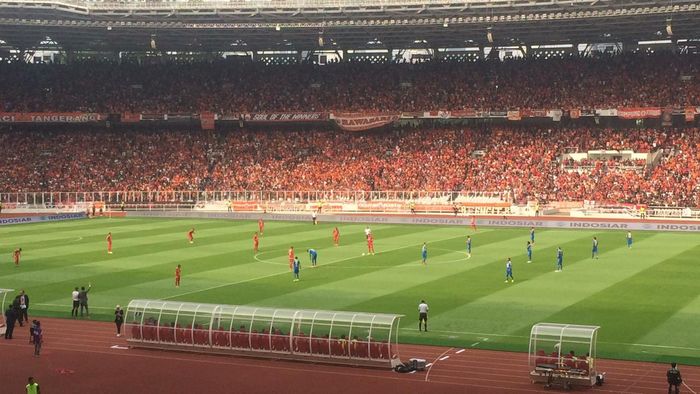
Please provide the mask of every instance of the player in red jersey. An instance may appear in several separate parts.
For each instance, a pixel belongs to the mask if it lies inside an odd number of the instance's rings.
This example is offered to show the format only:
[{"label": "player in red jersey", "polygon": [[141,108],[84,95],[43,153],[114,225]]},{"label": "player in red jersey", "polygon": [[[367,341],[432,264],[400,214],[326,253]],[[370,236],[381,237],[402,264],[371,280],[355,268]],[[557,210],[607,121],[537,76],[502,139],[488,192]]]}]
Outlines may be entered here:
[{"label": "player in red jersey", "polygon": [[193,227],[187,234],[188,239],[190,244],[193,244],[194,242],[194,236],[195,230]]},{"label": "player in red jersey", "polygon": [[335,246],[339,246],[339,231],[337,227],[335,227],[333,231],[333,241]]},{"label": "player in red jersey", "polygon": [[260,218],[258,222],[259,230],[260,235],[263,235],[264,226],[264,222],[262,218]]},{"label": "player in red jersey", "polygon": [[471,228],[475,231],[477,231],[476,218],[476,217],[472,215],[471,218]]},{"label": "player in red jersey", "polygon": [[109,232],[106,238],[107,242],[108,252],[108,254],[112,254],[112,236],[111,232]]},{"label": "player in red jersey", "polygon": [[182,265],[178,264],[175,271],[175,284],[176,288],[179,288],[180,284],[181,276],[181,266]]},{"label": "player in red jersey", "polygon": [[253,237],[254,251],[256,254],[259,250],[259,240],[258,233],[256,232]]},{"label": "player in red jersey", "polygon": [[23,248],[19,248],[14,250],[13,255],[15,266],[18,267],[19,265],[22,249]]},{"label": "player in red jersey", "polygon": [[370,253],[373,255],[375,254],[374,247],[374,240],[372,235],[371,233],[367,236],[367,240],[368,254]]},{"label": "player in red jersey", "polygon": [[293,246],[290,246],[290,248],[288,252],[288,256],[289,262],[290,271],[292,270],[295,256]]}]

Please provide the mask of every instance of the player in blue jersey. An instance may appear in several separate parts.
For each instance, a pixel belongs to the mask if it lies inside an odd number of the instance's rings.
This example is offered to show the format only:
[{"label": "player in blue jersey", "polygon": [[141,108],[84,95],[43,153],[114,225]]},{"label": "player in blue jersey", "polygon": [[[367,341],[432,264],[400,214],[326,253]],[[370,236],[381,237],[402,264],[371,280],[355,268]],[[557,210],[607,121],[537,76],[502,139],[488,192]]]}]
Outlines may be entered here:
[{"label": "player in blue jersey", "polygon": [[630,248],[632,247],[633,239],[632,240],[632,235],[630,231],[628,231],[626,238],[627,243],[627,247]]},{"label": "player in blue jersey", "polygon": [[533,246],[535,242],[535,231],[534,227],[531,227],[530,232],[530,242]]},{"label": "player in blue jersey", "polygon": [[424,243],[422,246],[421,252],[422,260],[422,264],[426,264],[428,252],[427,249],[427,245],[424,241]]},{"label": "player in blue jersey", "polygon": [[592,248],[592,259],[598,259],[598,242],[597,237],[593,237]]},{"label": "player in blue jersey", "polygon": [[514,279],[512,269],[512,262],[510,257],[509,257],[506,263],[506,272],[505,283],[508,283],[509,278],[512,284],[514,281]]},{"label": "player in blue jersey", "polygon": [[472,242],[472,240],[470,236],[467,236],[466,244],[467,256],[468,259],[471,258]]},{"label": "player in blue jersey", "polygon": [[527,263],[531,263],[532,261],[532,245],[530,241],[528,241],[527,244],[526,248],[528,257],[528,259]]},{"label": "player in blue jersey", "polygon": [[294,282],[298,282],[300,280],[299,276],[300,266],[300,261],[297,255],[294,259],[293,262],[293,272]]},{"label": "player in blue jersey", "polygon": [[317,264],[317,251],[314,249],[308,249],[307,252],[309,253],[311,262],[312,268],[315,268]]},{"label": "player in blue jersey", "polygon": [[560,246],[557,249],[557,259],[556,268],[555,272],[561,272],[563,268],[563,251]]}]

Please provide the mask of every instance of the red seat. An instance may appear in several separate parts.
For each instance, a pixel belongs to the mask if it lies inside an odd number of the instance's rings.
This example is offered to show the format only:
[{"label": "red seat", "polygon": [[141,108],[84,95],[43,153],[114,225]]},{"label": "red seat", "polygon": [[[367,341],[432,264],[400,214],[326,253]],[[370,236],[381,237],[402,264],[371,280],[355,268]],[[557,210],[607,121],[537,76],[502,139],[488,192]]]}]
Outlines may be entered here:
[{"label": "red seat", "polygon": [[390,359],[389,348],[389,344],[385,342],[379,344],[380,352],[381,353],[380,358],[385,359]]},{"label": "red seat", "polygon": [[201,329],[195,329],[194,334],[194,343],[198,345],[209,345],[209,332],[206,330],[199,328]]},{"label": "red seat", "polygon": [[226,331],[223,327],[220,327],[218,331],[217,330],[218,346],[225,347],[230,347],[231,345],[230,346],[231,341],[230,340],[231,336],[230,332]]},{"label": "red seat", "polygon": [[294,351],[300,353],[309,353],[309,349],[310,347],[309,343],[309,339],[304,333],[297,335],[294,339]]},{"label": "red seat", "polygon": [[371,343],[370,344],[370,358],[376,359],[380,359],[381,357],[381,352],[380,348],[379,343],[373,342]]},{"label": "red seat", "polygon": [[368,356],[368,343],[363,341],[359,341],[358,340],[356,349],[357,351],[357,357],[362,358],[367,358]]},{"label": "red seat", "polygon": [[135,339],[140,340],[141,338],[141,327],[137,324],[139,323],[134,322],[131,328],[132,338]]},{"label": "red seat", "polygon": [[188,344],[192,344],[192,329],[190,328],[185,328],[180,330],[181,334],[180,343]]},{"label": "red seat", "polygon": [[334,338],[332,341],[331,346],[331,354],[335,356],[344,356],[344,352],[342,344],[338,338]]}]

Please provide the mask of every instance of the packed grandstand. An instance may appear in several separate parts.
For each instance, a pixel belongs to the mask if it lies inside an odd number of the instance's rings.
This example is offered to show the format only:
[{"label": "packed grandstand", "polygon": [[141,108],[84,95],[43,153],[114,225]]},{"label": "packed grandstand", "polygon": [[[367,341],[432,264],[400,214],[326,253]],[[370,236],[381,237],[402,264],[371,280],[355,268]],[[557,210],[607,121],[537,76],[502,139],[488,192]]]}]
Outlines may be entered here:
[{"label": "packed grandstand", "polygon": [[[199,131],[150,130],[146,131],[73,130],[7,131],[0,134],[0,144],[12,147],[0,159],[3,170],[1,189],[8,192],[60,191],[195,190],[363,190],[508,191],[516,202],[592,200],[676,206],[700,206],[700,130],[693,128],[678,129],[577,127],[505,126],[494,125],[487,127],[427,127],[375,131],[361,135],[333,130],[235,130],[217,135]],[[597,151],[631,151],[644,154],[659,152],[655,160],[588,159],[575,161],[563,158],[573,152]]]}]

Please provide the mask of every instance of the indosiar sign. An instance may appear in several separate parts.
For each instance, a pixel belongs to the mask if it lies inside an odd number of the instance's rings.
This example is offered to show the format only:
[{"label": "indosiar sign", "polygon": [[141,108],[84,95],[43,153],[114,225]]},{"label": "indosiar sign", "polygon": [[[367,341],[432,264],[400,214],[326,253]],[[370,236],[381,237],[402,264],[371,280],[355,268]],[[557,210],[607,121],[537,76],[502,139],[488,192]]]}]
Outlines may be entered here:
[{"label": "indosiar sign", "polygon": [[86,218],[86,212],[78,212],[76,213],[62,213],[50,215],[40,215],[12,217],[4,218],[0,218],[0,225],[5,225],[22,224],[33,223],[48,222],[68,220],[79,219]]}]

